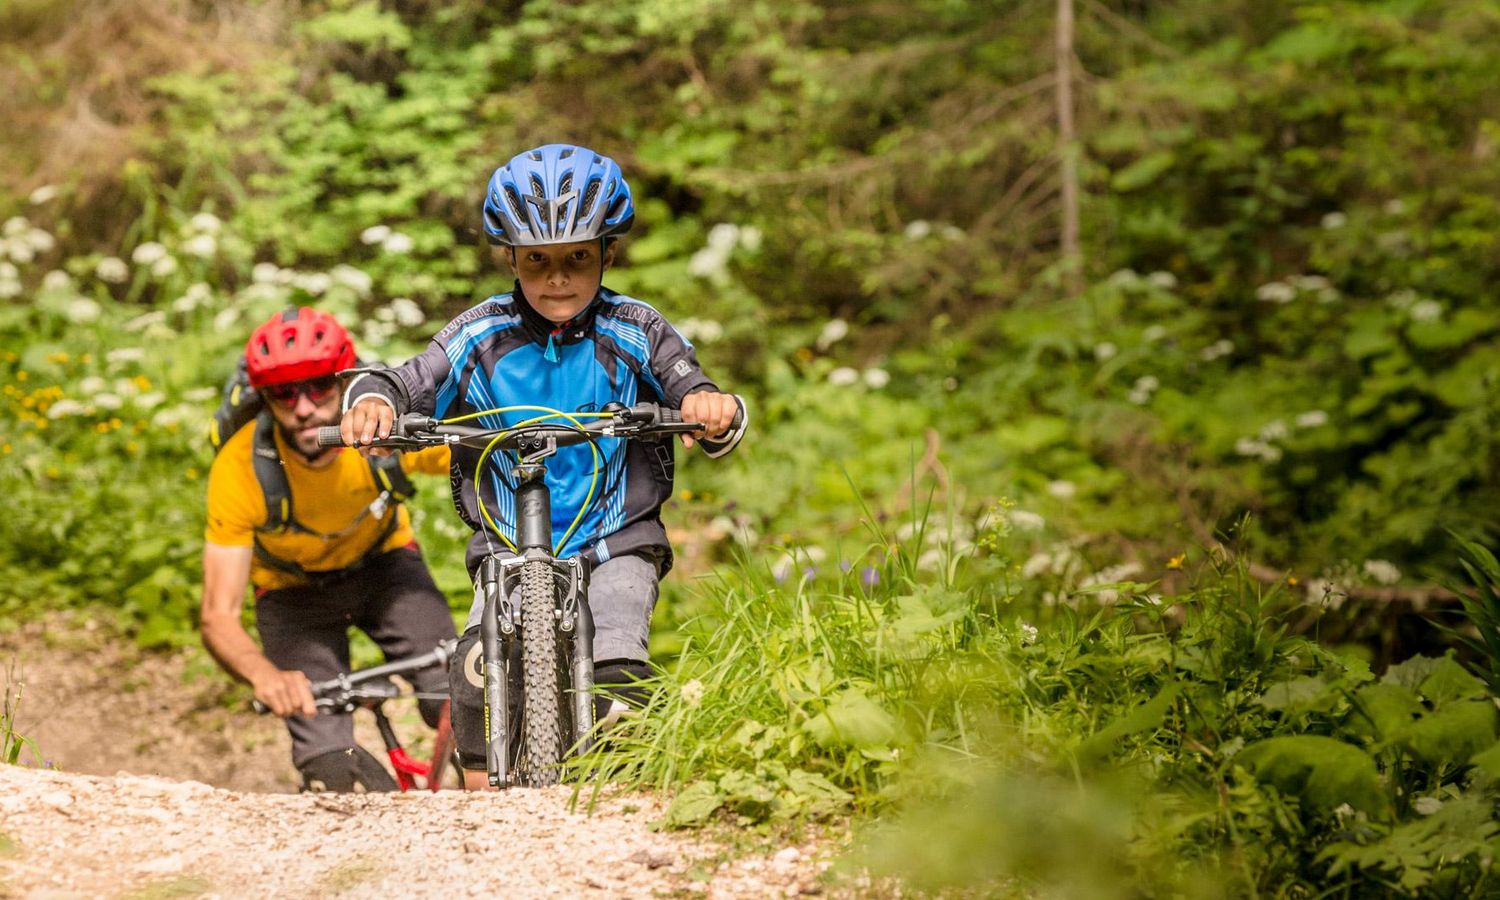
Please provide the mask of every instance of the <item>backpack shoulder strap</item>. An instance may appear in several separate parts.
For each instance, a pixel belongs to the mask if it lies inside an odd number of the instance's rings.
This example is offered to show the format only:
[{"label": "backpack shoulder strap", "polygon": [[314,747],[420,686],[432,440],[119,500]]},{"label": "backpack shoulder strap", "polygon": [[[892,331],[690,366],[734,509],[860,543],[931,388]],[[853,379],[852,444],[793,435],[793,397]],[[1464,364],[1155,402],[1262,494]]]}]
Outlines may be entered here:
[{"label": "backpack shoulder strap", "polygon": [[378,490],[389,492],[393,502],[404,502],[416,493],[416,488],[406,471],[402,468],[400,454],[393,454],[385,457],[371,456],[367,458],[375,484]]},{"label": "backpack shoulder strap", "polygon": [[256,419],[252,447],[252,461],[254,473],[264,495],[267,517],[261,530],[272,532],[283,532],[293,520],[290,488],[280,455],[276,447],[274,434],[275,422],[269,412],[261,412]]}]

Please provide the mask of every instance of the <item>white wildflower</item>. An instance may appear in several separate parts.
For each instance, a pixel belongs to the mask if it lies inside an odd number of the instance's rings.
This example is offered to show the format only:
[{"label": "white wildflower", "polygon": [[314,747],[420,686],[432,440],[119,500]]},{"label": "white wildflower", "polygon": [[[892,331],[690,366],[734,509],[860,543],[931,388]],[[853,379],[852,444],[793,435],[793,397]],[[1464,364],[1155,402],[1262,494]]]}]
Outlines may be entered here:
[{"label": "white wildflower", "polygon": [[211,213],[204,211],[196,214],[189,220],[189,228],[193,231],[203,234],[213,235],[219,233],[221,226],[220,218]]},{"label": "white wildflower", "polygon": [[1152,272],[1146,277],[1151,286],[1163,290],[1170,290],[1175,288],[1178,284],[1178,280],[1174,273],[1162,270]]},{"label": "white wildflower", "polygon": [[1023,565],[1021,571],[1023,578],[1034,578],[1046,573],[1051,570],[1053,563],[1053,558],[1051,554],[1044,552],[1039,552],[1028,558]]},{"label": "white wildflower", "polygon": [[796,563],[796,561],[792,554],[783,552],[771,566],[771,571],[774,579],[778,581],[785,581],[790,575]]},{"label": "white wildflower", "polygon": [[1329,421],[1329,417],[1327,413],[1320,409],[1315,409],[1298,414],[1294,420],[1297,427],[1302,428],[1314,428],[1323,426]]},{"label": "white wildflower", "polygon": [[128,363],[139,362],[145,359],[145,352],[144,348],[126,347],[109,351],[106,355],[106,359],[110,364],[119,365]]},{"label": "white wildflower", "polygon": [[903,237],[907,240],[914,241],[918,241],[927,237],[931,234],[932,230],[931,224],[924,220],[913,220],[906,225],[903,230]]},{"label": "white wildflower", "polygon": [[1404,310],[1409,308],[1419,299],[1419,295],[1414,291],[1410,289],[1400,289],[1387,296],[1386,303],[1392,308],[1398,310]]},{"label": "white wildflower", "polygon": [[161,405],[166,399],[164,393],[157,391],[144,393],[134,398],[133,402],[135,406],[141,409],[151,409]]},{"label": "white wildflower", "polygon": [[1406,210],[1406,206],[1403,200],[1398,198],[1394,198],[1383,203],[1383,211],[1389,215],[1397,216],[1403,214]]},{"label": "white wildflower", "polygon": [[966,237],[967,233],[961,228],[955,225],[947,224],[941,230],[941,236],[945,239],[952,241],[960,240]]},{"label": "white wildflower", "polygon": [[118,410],[123,404],[123,400],[117,395],[110,393],[100,393],[93,398],[94,405],[101,409],[110,410]]},{"label": "white wildflower", "polygon": [[1060,499],[1070,499],[1077,495],[1077,487],[1073,482],[1066,480],[1054,480],[1049,482],[1046,488],[1047,492],[1053,496]]},{"label": "white wildflower", "polygon": [[1151,375],[1147,375],[1137,378],[1127,398],[1133,403],[1140,405],[1148,403],[1151,397],[1160,385],[1159,379]]},{"label": "white wildflower", "polygon": [[56,198],[60,193],[59,187],[55,185],[43,185],[33,190],[28,197],[28,202],[32,205],[42,205]]},{"label": "white wildflower", "polygon": [[96,265],[95,270],[96,277],[103,281],[116,284],[125,282],[129,277],[129,270],[127,264],[117,257],[110,256],[102,258]]},{"label": "white wildflower", "polygon": [[399,297],[390,301],[389,308],[394,315],[396,323],[404,327],[414,327],[423,324],[427,319],[420,306],[409,298]]},{"label": "white wildflower", "polygon": [[151,274],[156,278],[161,279],[166,278],[175,273],[179,267],[178,260],[174,257],[169,255],[163,257],[155,262],[151,267]]},{"label": "white wildflower", "polygon": [[1289,430],[1284,420],[1276,419],[1264,425],[1259,432],[1259,438],[1263,441],[1269,442],[1283,439],[1287,437]]},{"label": "white wildflower", "polygon": [[1353,807],[1346,802],[1340,804],[1331,811],[1341,820],[1350,816],[1354,815],[1355,811]]},{"label": "white wildflower", "polygon": [[1335,611],[1341,608],[1347,598],[1347,594],[1335,581],[1325,578],[1316,578],[1307,583],[1305,592],[1306,602],[1311,605],[1319,605]]},{"label": "white wildflower", "polygon": [[20,272],[18,268],[11,262],[0,260],[0,280],[15,280],[19,278]]},{"label": "white wildflower", "polygon": [[1165,326],[1157,324],[1147,327],[1142,333],[1142,338],[1147,342],[1155,342],[1161,340],[1167,336],[1168,332]]},{"label": "white wildflower", "polygon": [[4,279],[0,279],[0,299],[8,299],[16,297],[20,295],[22,291],[22,285],[17,281]]},{"label": "white wildflower", "polygon": [[95,394],[102,391],[107,387],[107,383],[102,377],[96,376],[87,376],[79,383],[78,388],[81,392],[87,395]]},{"label": "white wildflower", "polygon": [[945,555],[943,550],[939,548],[933,548],[925,551],[917,558],[916,565],[919,570],[926,571],[933,571],[939,569],[943,564]]},{"label": "white wildflower", "polygon": [[1123,268],[1111,274],[1106,281],[1112,286],[1122,288],[1128,288],[1136,286],[1140,281],[1140,276],[1133,270],[1129,268]]},{"label": "white wildflower", "polygon": [[373,278],[367,273],[355,267],[340,263],[328,272],[334,282],[353,291],[361,297],[369,295],[373,286]]},{"label": "white wildflower", "polygon": [[687,268],[691,276],[718,281],[728,277],[728,254],[711,247],[706,247],[695,252],[689,260]]},{"label": "white wildflower", "polygon": [[302,276],[296,269],[287,268],[285,269],[278,269],[275,276],[275,284],[282,286],[289,287],[297,283]]},{"label": "white wildflower", "polygon": [[691,342],[711,342],[723,336],[723,326],[715,320],[690,317],[680,321],[678,325],[678,332]]},{"label": "white wildflower", "polygon": [[400,232],[393,232],[381,242],[381,247],[384,252],[395,254],[407,254],[414,248],[414,241],[410,236]]},{"label": "white wildflower", "polygon": [[1040,515],[1034,512],[1018,509],[1014,509],[1005,514],[1012,526],[1021,531],[1039,531],[1045,527],[1045,519]]},{"label": "white wildflower", "polygon": [[685,705],[690,708],[696,708],[701,704],[704,694],[704,688],[702,682],[697,679],[692,679],[681,685],[680,694]]},{"label": "white wildflower", "polygon": [[22,240],[37,253],[48,253],[55,247],[56,242],[54,237],[47,231],[40,229],[33,229],[23,236]]},{"label": "white wildflower", "polygon": [[257,264],[252,268],[251,275],[252,282],[259,284],[275,283],[281,270],[276,264],[269,262],[262,262]]},{"label": "white wildflower", "polygon": [[1325,214],[1321,220],[1321,226],[1326,230],[1336,230],[1342,228],[1347,224],[1348,218],[1346,213],[1336,211]]},{"label": "white wildflower", "polygon": [[759,249],[763,242],[763,232],[757,226],[744,226],[740,228],[739,237],[739,246],[748,251],[753,252]]},{"label": "white wildflower", "polygon": [[1400,582],[1401,574],[1399,568],[1389,561],[1381,559],[1368,559],[1363,564],[1363,572],[1370,579],[1379,585],[1392,585]]},{"label": "white wildflower", "polygon": [[[73,279],[66,271],[53,269],[43,277],[41,284],[42,291],[59,293],[73,289]],[[1,278],[4,273],[0,273]]]},{"label": "white wildflower", "polygon": [[89,408],[86,404],[70,398],[63,398],[52,404],[47,412],[48,417],[55,420],[88,412]]},{"label": "white wildflower", "polygon": [[143,331],[152,325],[166,323],[166,311],[156,310],[135,317],[124,323],[123,329],[128,332],[134,332]]},{"label": "white wildflower", "polygon": [[957,390],[959,382],[955,376],[950,376],[945,378],[941,384],[944,391],[951,392]]},{"label": "white wildflower", "polygon": [[1256,298],[1262,301],[1283,304],[1288,303],[1296,297],[1296,290],[1289,284],[1282,282],[1272,282],[1260,286],[1256,291]]},{"label": "white wildflower", "polygon": [[72,322],[78,324],[85,324],[93,322],[99,318],[102,311],[100,305],[91,299],[84,297],[77,297],[68,302],[66,309],[66,316]]},{"label": "white wildflower", "polygon": [[1409,313],[1411,319],[1416,322],[1430,322],[1439,319],[1444,311],[1442,306],[1437,300],[1426,299],[1416,303],[1410,308]]},{"label": "white wildflower", "polygon": [[827,377],[830,384],[838,386],[850,386],[856,384],[860,381],[860,374],[858,370],[850,367],[840,367],[831,371]]},{"label": "white wildflower", "polygon": [[1319,275],[1296,275],[1286,279],[1292,286],[1299,290],[1309,292],[1316,292],[1329,289],[1333,286],[1327,277]]},{"label": "white wildflower", "polygon": [[168,251],[164,245],[158,242],[146,242],[136,246],[131,255],[132,261],[137,264],[148,266],[167,256]]},{"label": "white wildflower", "polygon": [[219,395],[219,391],[212,387],[203,386],[184,391],[183,395],[184,399],[193,402],[201,402],[213,399]]},{"label": "white wildflower", "polygon": [[297,287],[314,296],[318,296],[326,292],[334,283],[331,274],[320,272],[301,274],[296,283]]},{"label": "white wildflower", "polygon": [[825,324],[815,341],[815,346],[820,350],[826,350],[834,344],[838,342],[848,335],[850,328],[849,323],[841,318],[834,318]]},{"label": "white wildflower", "polygon": [[5,221],[2,227],[0,225],[0,232],[6,237],[19,237],[24,235],[31,228],[31,224],[25,217],[19,216],[13,216]]},{"label": "white wildflower", "polygon": [[1228,355],[1232,353],[1234,349],[1234,344],[1232,340],[1226,339],[1221,339],[1204,348],[1200,353],[1200,357],[1205,361],[1212,361]]},{"label": "white wildflower", "polygon": [[1039,630],[1036,626],[1022,622],[1019,627],[1020,646],[1029,646],[1036,643],[1039,638]]},{"label": "white wildflower", "polygon": [[868,387],[878,390],[883,388],[889,384],[891,377],[888,371],[877,367],[866,369],[862,377],[864,382]]},{"label": "white wildflower", "polygon": [[1095,345],[1092,351],[1094,358],[1100,362],[1104,362],[1116,356],[1118,352],[1117,346],[1111,342],[1106,341]]},{"label": "white wildflower", "polygon": [[239,310],[233,307],[227,307],[216,314],[213,320],[213,329],[219,332],[223,332],[233,327],[239,319],[240,315]]},{"label": "white wildflower", "polygon": [[727,256],[739,242],[739,227],[731,223],[718,223],[711,228],[707,236],[707,246]]},{"label": "white wildflower", "polygon": [[201,233],[193,236],[182,244],[181,249],[183,253],[203,259],[210,259],[216,255],[218,247],[216,238],[212,234]]},{"label": "white wildflower", "polygon": [[35,258],[36,252],[32,246],[23,239],[17,238],[4,241],[0,241],[0,252],[7,256],[13,261],[24,264],[32,262]]},{"label": "white wildflower", "polygon": [[379,224],[367,228],[362,231],[359,236],[360,241],[367,245],[379,244],[386,240],[391,234],[393,230],[388,226],[383,224]]}]

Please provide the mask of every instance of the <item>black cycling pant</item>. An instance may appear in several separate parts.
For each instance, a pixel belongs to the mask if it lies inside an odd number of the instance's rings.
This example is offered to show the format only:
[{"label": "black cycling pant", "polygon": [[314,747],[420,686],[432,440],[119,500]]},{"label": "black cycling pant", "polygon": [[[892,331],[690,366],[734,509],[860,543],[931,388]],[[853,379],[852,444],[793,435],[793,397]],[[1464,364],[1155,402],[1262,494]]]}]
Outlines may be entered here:
[{"label": "black cycling pant", "polygon": [[[379,646],[387,660],[398,660],[427,653],[441,642],[457,636],[446,599],[435,584],[418,550],[412,547],[387,552],[345,575],[307,585],[267,591],[256,599],[256,621],[265,656],[280,669],[301,671],[314,683],[350,671],[348,628],[359,628]],[[325,753],[356,747],[350,713],[286,718],[292,741],[292,761],[300,770],[306,762]],[[441,663],[406,676],[417,691],[447,694],[448,681]],[[421,701],[424,720],[435,725],[442,700]]]}]

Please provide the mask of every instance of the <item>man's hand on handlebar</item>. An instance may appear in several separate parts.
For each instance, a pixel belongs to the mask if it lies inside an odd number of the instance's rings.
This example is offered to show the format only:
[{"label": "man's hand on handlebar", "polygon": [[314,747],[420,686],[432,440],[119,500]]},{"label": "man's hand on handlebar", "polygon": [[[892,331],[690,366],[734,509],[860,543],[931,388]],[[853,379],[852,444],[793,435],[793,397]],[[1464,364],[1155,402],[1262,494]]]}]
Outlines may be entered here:
[{"label": "man's hand on handlebar", "polygon": [[340,434],[346,446],[357,447],[362,455],[386,456],[394,452],[389,448],[373,448],[368,446],[372,440],[389,438],[395,417],[394,411],[390,404],[374,397],[366,397],[353,405],[344,415],[340,424]]},{"label": "man's hand on handlebar", "polygon": [[251,683],[256,698],[274,714],[283,717],[299,714],[312,717],[317,714],[317,706],[311,690],[310,681],[303,672],[296,670],[275,670]]},{"label": "man's hand on handlebar", "polygon": [[738,407],[736,399],[733,395],[709,391],[688,394],[681,403],[681,417],[684,422],[698,422],[704,426],[703,430],[691,435],[680,435],[684,447],[691,448],[699,436],[716,437],[729,429],[733,423]]}]

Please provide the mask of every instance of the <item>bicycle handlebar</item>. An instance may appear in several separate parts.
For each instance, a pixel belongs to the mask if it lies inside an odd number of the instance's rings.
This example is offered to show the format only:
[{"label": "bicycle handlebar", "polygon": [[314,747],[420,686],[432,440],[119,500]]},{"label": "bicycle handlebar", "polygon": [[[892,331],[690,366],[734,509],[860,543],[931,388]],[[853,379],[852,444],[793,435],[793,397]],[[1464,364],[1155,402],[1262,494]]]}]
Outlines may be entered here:
[{"label": "bicycle handlebar", "polygon": [[[381,700],[402,696],[387,679],[392,675],[402,675],[435,665],[447,665],[457,643],[456,639],[449,639],[439,643],[434,649],[418,656],[370,667],[311,684],[310,690],[319,709],[330,709],[343,707],[353,700]],[[270,711],[260,700],[253,700],[251,706],[256,713],[264,714]],[[384,688],[369,683],[385,681]],[[421,698],[425,695],[411,695]]]},{"label": "bicycle handlebar", "polygon": [[[572,446],[600,437],[643,438],[691,433],[702,430],[702,424],[682,421],[680,411],[651,403],[639,403],[629,407],[607,408],[610,418],[593,419],[581,425],[545,423],[495,428],[444,423],[431,417],[408,413],[398,416],[388,437],[363,446],[402,449],[413,449],[442,444],[455,444],[480,449],[487,448],[499,436],[498,449],[515,451],[531,441],[552,440],[558,446]],[[344,446],[340,428],[336,426],[322,426],[317,433],[318,444],[325,447]]]}]

